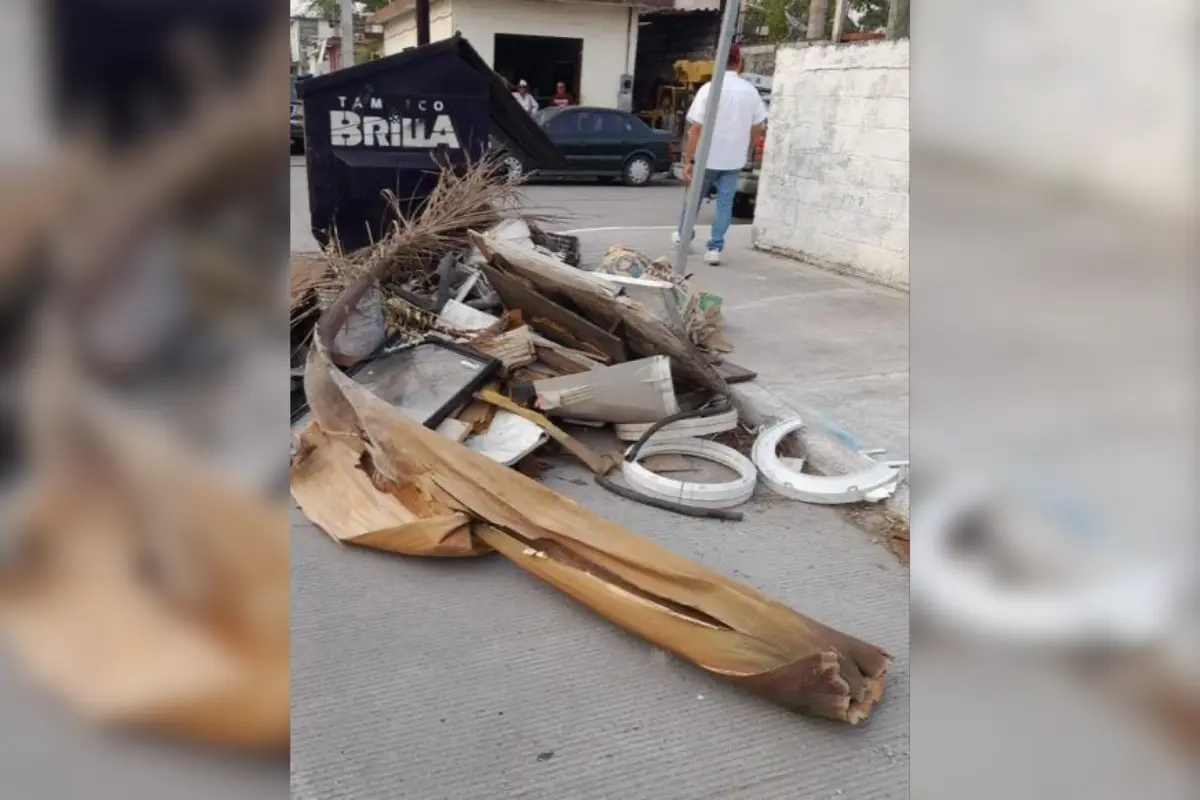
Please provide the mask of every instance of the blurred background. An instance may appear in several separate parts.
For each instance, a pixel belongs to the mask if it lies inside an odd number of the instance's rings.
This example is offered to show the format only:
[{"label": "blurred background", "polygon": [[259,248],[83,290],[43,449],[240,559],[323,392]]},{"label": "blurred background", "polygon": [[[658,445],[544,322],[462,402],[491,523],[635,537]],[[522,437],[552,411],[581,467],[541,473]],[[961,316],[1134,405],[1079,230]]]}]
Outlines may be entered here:
[{"label": "blurred background", "polygon": [[[288,155],[284,129],[288,8],[280,0],[12,0],[0,5],[0,95],[9,114],[0,129],[0,538],[0,771],[8,797],[264,797],[284,794],[287,735],[286,320]],[[1196,597],[1196,129],[1196,4],[1187,2],[919,0],[911,5],[911,201],[912,795],[924,798],[1181,798],[1194,785],[1200,675]]]}]

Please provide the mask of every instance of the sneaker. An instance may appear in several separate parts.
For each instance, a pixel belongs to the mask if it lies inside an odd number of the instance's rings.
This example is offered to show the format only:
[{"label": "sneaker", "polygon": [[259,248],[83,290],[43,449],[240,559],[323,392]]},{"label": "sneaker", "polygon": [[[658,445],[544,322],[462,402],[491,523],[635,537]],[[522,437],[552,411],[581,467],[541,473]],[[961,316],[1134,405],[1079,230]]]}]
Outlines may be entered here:
[{"label": "sneaker", "polygon": [[675,230],[672,234],[672,241],[673,245],[677,248],[681,241],[681,235],[679,231]]},{"label": "sneaker", "polygon": [[721,251],[715,250],[708,250],[704,256],[704,262],[709,265],[716,266],[721,263]]}]

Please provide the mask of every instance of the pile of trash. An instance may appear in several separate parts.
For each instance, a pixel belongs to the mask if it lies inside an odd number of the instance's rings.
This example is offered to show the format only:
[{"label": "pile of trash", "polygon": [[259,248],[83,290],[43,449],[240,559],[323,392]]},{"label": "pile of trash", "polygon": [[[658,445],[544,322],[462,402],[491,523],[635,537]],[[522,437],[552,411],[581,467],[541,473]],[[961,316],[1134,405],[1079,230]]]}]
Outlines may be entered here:
[{"label": "pile of trash", "polygon": [[[738,521],[757,485],[812,503],[885,497],[900,479],[896,469],[882,465],[864,480],[804,475],[775,455],[781,439],[799,426],[795,420],[760,433],[751,457],[711,438],[740,426],[728,386],[756,375],[724,360],[731,348],[722,335],[721,300],[672,275],[669,264],[617,246],[593,269],[584,268],[576,238],[547,232],[514,205],[495,201],[512,186],[450,175],[450,191],[468,181],[490,193],[486,210],[474,195],[466,215],[437,203],[416,220],[400,220],[387,239],[359,253],[300,262],[293,283],[294,379],[291,493],[305,515],[338,542],[409,555],[462,557],[497,552],[627,629],[700,666],[793,709],[854,723],[866,718],[882,694],[889,656],[878,648],[829,629],[599,517],[538,482],[538,451],[553,441],[594,473],[596,482],[618,495],[682,514]],[[669,477],[671,460],[698,459],[737,475],[731,481],[685,482]],[[610,426],[625,451],[599,452],[583,440]]]},{"label": "pile of trash", "polygon": [[[675,276],[667,258],[652,259],[621,245],[610,248],[594,271],[582,267],[578,238],[547,232],[515,212],[498,220],[483,234],[468,230],[456,238],[443,227],[440,236],[462,249],[429,254],[426,271],[412,270],[410,254],[389,241],[379,244],[379,253],[356,256],[357,263],[384,264],[388,253],[406,253],[405,268],[351,276],[364,285],[341,327],[332,333],[331,357],[355,379],[423,424],[503,464],[534,472],[527,460],[552,439],[586,464],[605,488],[633,499],[684,514],[738,520],[741,514],[728,510],[749,500],[759,482],[774,492],[809,503],[846,503],[883,500],[902,480],[898,467],[881,463],[860,474],[829,477],[803,472],[803,460],[777,456],[780,444],[804,425],[795,419],[763,432],[751,455],[710,439],[739,427],[738,413],[729,400],[728,384],[756,376],[724,359],[732,348],[723,335],[722,298],[694,289],[688,276]],[[652,456],[668,455],[712,462],[737,474],[734,480],[715,483],[685,482],[654,472]],[[348,285],[313,280],[313,261],[299,262],[296,305],[328,311],[337,298],[320,296]],[[625,454],[597,454],[567,431],[571,426],[612,427],[618,439],[629,444]],[[301,346],[295,365],[296,421],[304,417]],[[413,241],[412,229],[426,227],[418,220],[395,230],[394,239]],[[624,486],[606,478],[619,467]]]}]

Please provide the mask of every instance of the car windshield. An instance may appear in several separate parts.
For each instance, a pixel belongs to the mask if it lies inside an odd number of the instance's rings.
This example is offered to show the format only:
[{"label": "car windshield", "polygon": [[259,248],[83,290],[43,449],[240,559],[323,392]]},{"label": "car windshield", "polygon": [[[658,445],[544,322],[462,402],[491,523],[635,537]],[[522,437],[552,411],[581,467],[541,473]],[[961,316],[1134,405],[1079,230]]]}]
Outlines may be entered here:
[{"label": "car windshield", "polygon": [[533,117],[535,121],[539,126],[544,125],[555,116],[563,111],[563,107],[547,107],[538,110],[534,113]]}]

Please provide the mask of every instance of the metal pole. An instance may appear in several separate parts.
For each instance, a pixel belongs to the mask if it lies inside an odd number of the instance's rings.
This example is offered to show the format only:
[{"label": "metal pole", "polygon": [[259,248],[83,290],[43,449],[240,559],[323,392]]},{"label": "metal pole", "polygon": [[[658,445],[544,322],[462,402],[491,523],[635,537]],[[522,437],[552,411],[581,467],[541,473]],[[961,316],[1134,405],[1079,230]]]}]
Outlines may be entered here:
[{"label": "metal pole", "polygon": [[887,24],[887,39],[892,40],[909,37],[908,27],[909,19],[909,0],[890,0]]},{"label": "metal pole", "polygon": [[355,63],[355,57],[353,15],[353,0],[341,0],[340,6],[341,28],[341,34],[342,68],[352,67]]},{"label": "metal pole", "polygon": [[845,0],[836,0],[835,11],[835,15],[831,38],[834,43],[840,43],[842,39],[848,19],[849,5]]},{"label": "metal pole", "polygon": [[421,46],[429,43],[431,38],[430,25],[430,0],[416,0],[416,13],[417,45]]},{"label": "metal pole", "polygon": [[710,83],[709,94],[693,169],[693,179],[687,188],[684,220],[680,232],[680,243],[677,249],[674,264],[674,274],[684,275],[688,255],[699,209],[704,172],[708,158],[724,80],[740,5],[739,0],[726,0],[726,4],[715,57],[713,77]]}]

